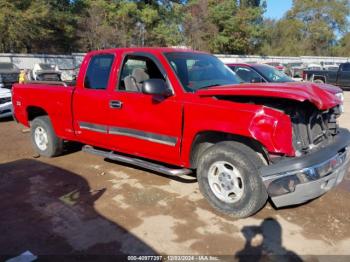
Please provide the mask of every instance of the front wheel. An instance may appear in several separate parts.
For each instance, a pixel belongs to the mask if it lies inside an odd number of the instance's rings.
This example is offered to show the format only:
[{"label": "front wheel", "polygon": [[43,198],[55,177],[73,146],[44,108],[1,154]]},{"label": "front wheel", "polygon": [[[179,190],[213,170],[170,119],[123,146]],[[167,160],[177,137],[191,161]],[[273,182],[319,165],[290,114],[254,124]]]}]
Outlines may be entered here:
[{"label": "front wheel", "polygon": [[34,119],[31,124],[31,132],[32,142],[36,151],[43,156],[49,157],[53,157],[57,156],[61,154],[63,150],[63,140],[56,136],[50,120],[48,116],[41,116]]},{"label": "front wheel", "polygon": [[237,218],[242,218],[252,215],[262,208],[265,204],[268,196],[258,170],[264,164],[259,157],[253,150],[243,144],[234,142],[221,142],[209,148],[202,154],[198,164],[197,175],[200,190],[205,197],[212,206],[219,211],[230,215]]}]

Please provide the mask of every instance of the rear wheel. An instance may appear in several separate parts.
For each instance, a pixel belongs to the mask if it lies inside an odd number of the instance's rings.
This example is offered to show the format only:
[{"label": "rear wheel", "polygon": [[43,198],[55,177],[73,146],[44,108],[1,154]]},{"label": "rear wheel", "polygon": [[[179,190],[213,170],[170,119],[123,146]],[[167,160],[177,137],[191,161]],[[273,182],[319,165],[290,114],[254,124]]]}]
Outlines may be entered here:
[{"label": "rear wheel", "polygon": [[258,169],[264,164],[259,157],[253,150],[243,144],[235,142],[221,142],[209,148],[202,154],[198,164],[197,176],[200,190],[205,197],[212,206],[219,211],[230,215],[234,217],[241,218],[249,216],[255,213],[263,207],[267,199],[267,194],[266,189],[259,174]]},{"label": "rear wheel", "polygon": [[48,157],[52,157],[60,155],[63,151],[63,140],[56,136],[54,131],[50,120],[48,116],[41,116],[34,119],[31,124],[31,132],[32,142],[36,151],[41,155]]}]

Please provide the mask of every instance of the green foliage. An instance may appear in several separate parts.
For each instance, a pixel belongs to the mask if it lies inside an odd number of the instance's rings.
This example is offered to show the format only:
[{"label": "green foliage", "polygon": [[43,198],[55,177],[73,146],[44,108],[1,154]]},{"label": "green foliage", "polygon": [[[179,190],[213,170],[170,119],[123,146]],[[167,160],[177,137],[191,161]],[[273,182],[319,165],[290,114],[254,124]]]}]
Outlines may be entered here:
[{"label": "green foliage", "polygon": [[196,49],[218,53],[237,54],[294,55],[350,55],[350,37],[348,19],[350,12],[350,2],[346,0],[294,0],[291,10],[281,19],[276,21],[262,18],[266,8],[266,0],[104,0],[0,0],[0,52],[45,52],[60,53],[117,47],[140,46],[186,46]]},{"label": "green foliage", "polygon": [[338,36],[345,33],[348,27],[348,22],[347,18],[350,13],[350,2],[346,0],[294,0],[292,9],[287,13],[285,17],[280,20],[275,22],[265,21],[266,40],[261,53],[273,55],[334,55],[336,50],[340,51],[336,46]]},{"label": "green foliage", "polygon": [[265,1],[256,1],[208,0],[194,0],[189,2],[187,12],[187,16],[185,20],[186,36],[188,36],[188,44],[195,47],[217,53],[231,53],[240,54],[251,53],[259,49],[263,38],[262,15],[264,11]]}]

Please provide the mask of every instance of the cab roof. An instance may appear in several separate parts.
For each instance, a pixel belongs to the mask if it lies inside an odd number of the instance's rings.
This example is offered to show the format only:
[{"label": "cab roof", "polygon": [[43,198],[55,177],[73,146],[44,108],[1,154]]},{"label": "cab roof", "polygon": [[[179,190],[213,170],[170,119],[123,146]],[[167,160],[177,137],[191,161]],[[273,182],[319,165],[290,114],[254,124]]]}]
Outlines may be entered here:
[{"label": "cab roof", "polygon": [[115,48],[109,49],[97,50],[89,52],[91,54],[109,53],[113,53],[122,52],[122,53],[127,52],[139,52],[158,53],[178,52],[186,52],[205,53],[207,52],[198,51],[187,48],[181,48],[161,47],[131,47],[129,48]]}]

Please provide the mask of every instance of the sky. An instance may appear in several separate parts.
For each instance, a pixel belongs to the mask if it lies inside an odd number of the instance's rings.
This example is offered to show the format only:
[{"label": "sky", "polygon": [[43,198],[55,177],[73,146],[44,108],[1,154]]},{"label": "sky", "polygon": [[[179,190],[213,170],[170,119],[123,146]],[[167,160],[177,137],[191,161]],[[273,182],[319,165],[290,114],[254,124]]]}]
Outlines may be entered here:
[{"label": "sky", "polygon": [[267,18],[279,19],[280,18],[291,8],[292,4],[292,0],[267,0],[267,10],[264,16]]}]

